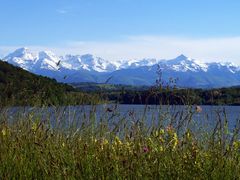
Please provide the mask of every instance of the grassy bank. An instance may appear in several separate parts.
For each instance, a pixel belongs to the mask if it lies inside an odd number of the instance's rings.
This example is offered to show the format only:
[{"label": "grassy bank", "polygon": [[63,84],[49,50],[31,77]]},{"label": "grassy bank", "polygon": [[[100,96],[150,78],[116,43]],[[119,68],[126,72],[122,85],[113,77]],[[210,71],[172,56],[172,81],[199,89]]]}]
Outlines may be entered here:
[{"label": "grassy bank", "polygon": [[[66,119],[68,123],[60,121],[57,117],[54,123],[49,120],[48,116],[42,117],[32,113],[21,114],[10,121],[6,113],[2,111],[0,121],[0,178],[3,179],[118,179],[144,179],[148,178],[161,179],[238,179],[240,176],[240,151],[239,130],[239,123],[237,122],[234,130],[228,129],[228,119],[220,116],[216,119],[212,128],[205,129],[193,120],[193,115],[201,112],[191,110],[183,116],[177,118],[177,114],[169,118],[169,114],[164,112],[160,115],[157,124],[148,124],[144,118],[136,119],[133,112],[129,112],[128,117],[120,117],[117,111],[106,109],[105,116],[100,121],[96,121],[94,106],[90,114],[70,122]],[[55,112],[54,116],[59,117],[62,113]],[[113,120],[116,115],[118,120]]]}]

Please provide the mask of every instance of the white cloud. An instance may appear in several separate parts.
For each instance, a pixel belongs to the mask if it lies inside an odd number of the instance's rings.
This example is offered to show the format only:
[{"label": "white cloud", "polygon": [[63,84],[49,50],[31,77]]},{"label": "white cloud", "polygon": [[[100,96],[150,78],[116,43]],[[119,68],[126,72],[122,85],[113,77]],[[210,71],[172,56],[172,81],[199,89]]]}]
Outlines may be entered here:
[{"label": "white cloud", "polygon": [[56,9],[57,13],[62,14],[66,14],[68,11],[64,9],[57,9],[57,11]]},{"label": "white cloud", "polygon": [[[240,65],[240,37],[209,38],[196,38],[174,37],[150,36],[132,36],[124,39],[120,41],[90,41],[68,42],[63,45],[53,46],[40,47],[36,46],[28,46],[36,50],[48,49],[53,51],[58,54],[83,54],[90,53],[110,60],[129,59],[139,59],[147,57],[151,58],[166,59],[173,58],[181,54],[184,54],[189,57],[200,60],[204,62],[219,61],[230,61]],[[9,52],[12,48],[9,48]],[[1,46],[0,51],[1,53]]]}]

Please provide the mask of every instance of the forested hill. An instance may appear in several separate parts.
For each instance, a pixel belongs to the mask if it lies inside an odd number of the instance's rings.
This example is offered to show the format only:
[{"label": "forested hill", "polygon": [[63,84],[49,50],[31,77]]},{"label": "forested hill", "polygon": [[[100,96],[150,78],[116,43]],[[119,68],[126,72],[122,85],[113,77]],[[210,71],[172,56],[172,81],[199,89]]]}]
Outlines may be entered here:
[{"label": "forested hill", "polygon": [[74,90],[71,86],[64,84],[57,83],[56,80],[41,76],[36,75],[22,69],[9,64],[0,60],[0,106],[13,105],[48,105],[63,104],[66,99],[66,92]]}]

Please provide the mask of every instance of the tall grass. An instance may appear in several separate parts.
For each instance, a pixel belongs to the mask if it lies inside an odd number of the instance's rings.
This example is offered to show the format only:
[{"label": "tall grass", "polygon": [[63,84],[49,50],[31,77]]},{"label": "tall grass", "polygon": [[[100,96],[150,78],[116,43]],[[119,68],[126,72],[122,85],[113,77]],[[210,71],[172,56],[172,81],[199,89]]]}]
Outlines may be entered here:
[{"label": "tall grass", "polygon": [[157,117],[150,120],[146,117],[147,107],[141,117],[135,115],[139,112],[134,111],[130,111],[122,116],[116,106],[106,106],[101,117],[97,117],[96,106],[92,106],[91,108],[84,111],[78,109],[72,110],[71,107],[62,108],[42,109],[42,113],[35,113],[28,111],[22,112],[17,115],[12,115],[4,109],[1,111],[0,124],[0,179],[151,179],[239,179],[240,175],[240,149],[239,132],[240,124],[238,120],[234,129],[229,128],[227,116],[221,115],[216,112],[217,117],[212,123],[211,127],[206,128],[198,122],[204,119],[202,115],[196,122],[195,114],[200,112],[191,107],[186,107],[186,109],[173,113],[165,109],[160,111]]}]

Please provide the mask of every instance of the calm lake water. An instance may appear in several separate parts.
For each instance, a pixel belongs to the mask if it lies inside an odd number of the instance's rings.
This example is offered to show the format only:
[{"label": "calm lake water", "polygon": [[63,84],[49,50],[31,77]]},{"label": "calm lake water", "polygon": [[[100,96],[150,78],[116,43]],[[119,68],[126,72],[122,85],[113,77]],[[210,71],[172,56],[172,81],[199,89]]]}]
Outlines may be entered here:
[{"label": "calm lake water", "polygon": [[42,120],[50,119],[53,126],[57,123],[61,122],[66,125],[74,123],[78,126],[84,122],[88,122],[93,121],[98,122],[102,121],[104,122],[117,123],[123,120],[129,122],[144,122],[150,125],[158,125],[161,123],[169,124],[170,123],[174,124],[178,124],[189,119],[192,119],[192,122],[200,126],[205,127],[210,126],[212,127],[218,122],[227,120],[229,128],[233,128],[239,118],[240,120],[240,106],[201,106],[201,112],[196,112],[196,106],[189,107],[187,106],[176,106],[136,105],[125,105],[106,104],[102,105],[98,105],[94,106],[86,105],[81,106],[55,107],[42,108],[24,107],[15,107],[5,110],[1,113],[8,117],[9,121],[13,122],[15,120],[21,118],[25,118],[30,115]]}]

